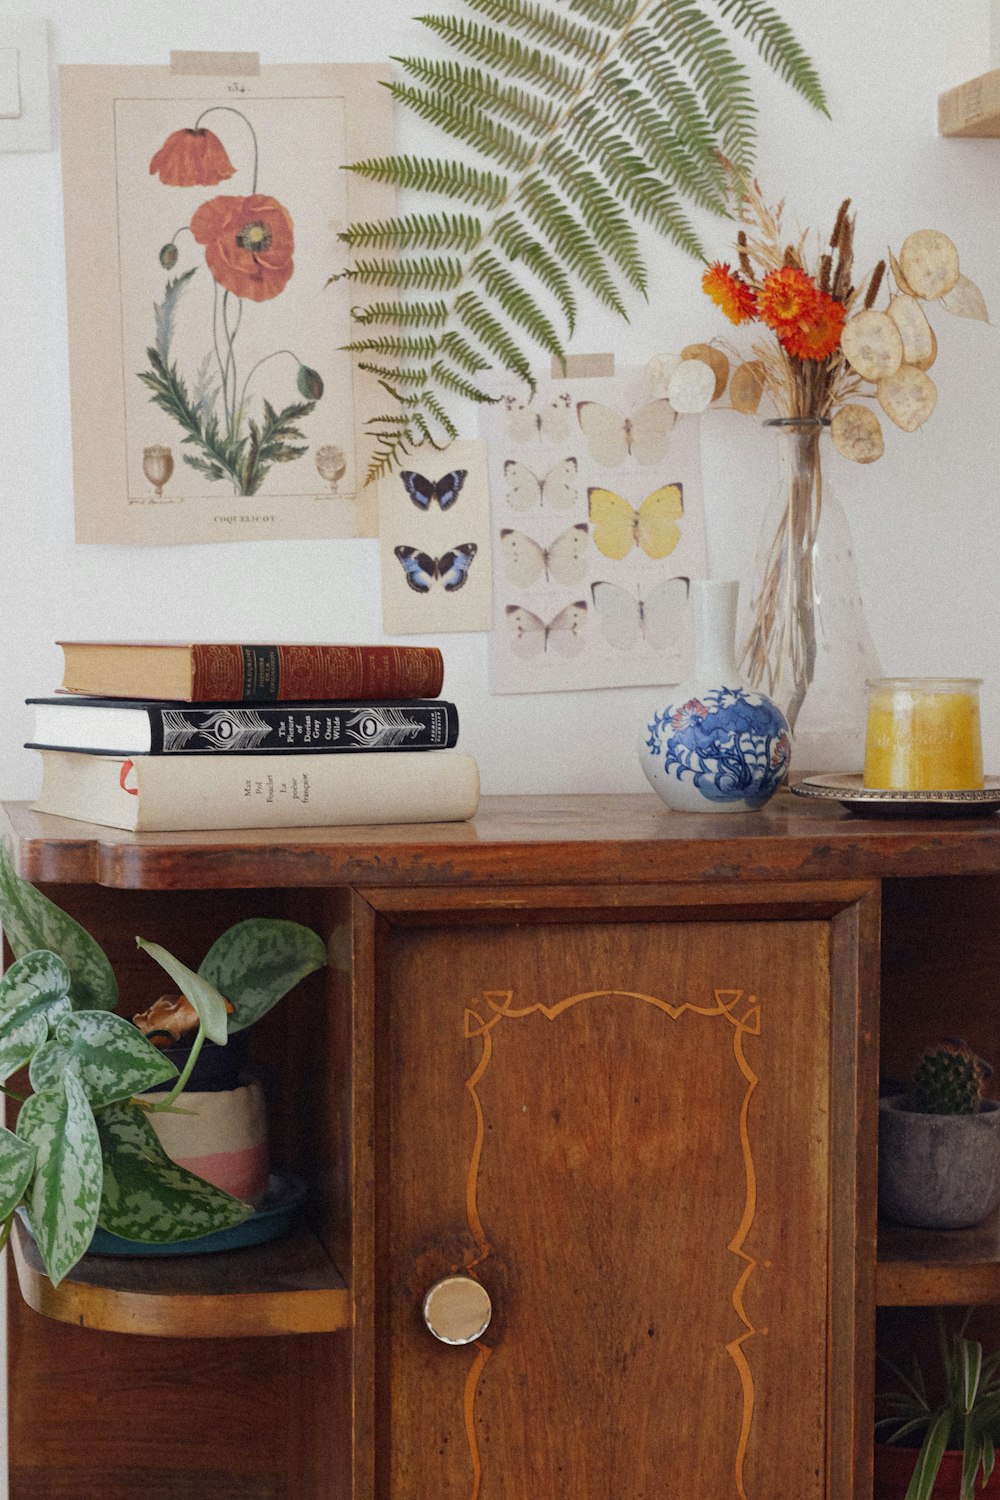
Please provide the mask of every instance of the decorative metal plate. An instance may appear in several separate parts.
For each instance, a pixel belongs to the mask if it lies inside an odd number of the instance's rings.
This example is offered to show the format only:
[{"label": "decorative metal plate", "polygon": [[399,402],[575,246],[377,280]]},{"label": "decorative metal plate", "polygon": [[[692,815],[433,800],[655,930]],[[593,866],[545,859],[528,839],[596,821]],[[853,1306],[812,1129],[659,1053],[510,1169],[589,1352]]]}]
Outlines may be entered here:
[{"label": "decorative metal plate", "polygon": [[877,817],[899,817],[932,816],[944,817],[985,815],[1000,809],[1000,776],[986,776],[983,789],[959,790],[896,790],[864,787],[862,773],[813,776],[791,785],[790,790],[794,795],[816,799],[836,801],[852,812]]}]

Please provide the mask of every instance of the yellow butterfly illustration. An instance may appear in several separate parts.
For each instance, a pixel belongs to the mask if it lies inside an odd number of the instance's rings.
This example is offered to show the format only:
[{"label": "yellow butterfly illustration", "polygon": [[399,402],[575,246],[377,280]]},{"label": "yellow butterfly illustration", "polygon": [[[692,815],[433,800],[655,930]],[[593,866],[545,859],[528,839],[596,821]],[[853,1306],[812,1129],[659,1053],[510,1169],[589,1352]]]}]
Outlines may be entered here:
[{"label": "yellow butterfly illustration", "polygon": [[683,487],[680,483],[660,487],[643,500],[637,509],[616,492],[602,488],[589,488],[589,512],[594,543],[601,553],[612,560],[622,561],[636,545],[652,560],[662,559],[674,551],[681,537],[680,519],[683,514]]},{"label": "yellow butterfly illustration", "polygon": [[583,401],[577,404],[578,421],[586,440],[591,458],[603,467],[616,468],[622,465],[631,454],[641,466],[649,466],[663,460],[669,448],[671,432],[676,418],[676,412],[667,399],[657,399],[642,406],[630,416],[624,416],[616,410],[599,402]]}]

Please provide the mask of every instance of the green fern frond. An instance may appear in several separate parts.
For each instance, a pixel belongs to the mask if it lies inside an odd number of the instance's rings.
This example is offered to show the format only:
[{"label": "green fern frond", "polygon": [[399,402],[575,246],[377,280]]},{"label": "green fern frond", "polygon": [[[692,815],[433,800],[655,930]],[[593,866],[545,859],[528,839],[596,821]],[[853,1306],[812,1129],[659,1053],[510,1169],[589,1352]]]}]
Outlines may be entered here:
[{"label": "green fern frond", "polygon": [[557,299],[565,317],[570,335],[575,330],[577,312],[570,279],[557,258],[521,223],[513,213],[508,213],[496,221],[493,227],[493,239],[512,262],[522,261],[537,278]]},{"label": "green fern frond", "polygon": [[431,374],[436,381],[447,390],[468,400],[483,404],[497,404],[501,398],[486,393],[466,378],[446,365],[441,361],[437,361],[431,370]]},{"label": "green fern frond", "polygon": [[410,337],[381,336],[355,341],[344,346],[345,351],[376,354],[398,359],[413,359],[428,360],[436,354],[442,342],[434,337]]},{"label": "green fern frond", "polygon": [[492,172],[478,170],[459,163],[404,156],[372,159],[348,165],[345,169],[372,180],[404,189],[433,193],[491,207],[499,205],[508,194],[507,179]]},{"label": "green fern frond", "polygon": [[785,20],[763,0],[715,0],[722,14],[738,32],[744,33],[754,41],[768,66],[794,88],[816,109],[829,117],[829,111],[818,73]]},{"label": "green fern frond", "polygon": [[551,322],[511,272],[487,249],[475,258],[468,272],[501,307],[508,317],[525,328],[535,342],[550,353],[563,357],[562,343]]},{"label": "green fern frond", "polygon": [[739,171],[747,171],[752,161],[756,137],[756,112],[747,72],[734,56],[724,33],[690,0],[658,0],[647,17],[665,45],[670,46],[676,60],[686,70],[703,101],[709,117],[714,123],[723,153]]},{"label": "green fern frond", "polygon": [[460,97],[538,137],[550,130],[559,117],[559,107],[516,85],[506,85],[481,69],[463,65],[453,61],[419,57],[393,59],[410,74],[437,91]]},{"label": "green fern frond", "polygon": [[630,283],[645,295],[647,288],[646,270],[640,254],[637,235],[618,201],[605,185],[568,146],[557,147],[553,145],[544,154],[543,165],[556,179],[568,198],[574,202],[597,243],[619,266]]},{"label": "green fern frond", "polygon": [[626,309],[599,249],[592,236],[568,210],[559,195],[537,173],[521,183],[520,203],[528,215],[538,226],[562,260],[601,301],[627,320]]},{"label": "green fern frond", "polygon": [[521,135],[508,127],[486,119],[477,107],[457,102],[453,96],[441,95],[429,90],[420,90],[404,84],[388,84],[390,92],[397,101],[409,107],[417,114],[485,156],[491,157],[505,167],[515,171],[522,170],[532,157],[532,147]]},{"label": "green fern frond", "polygon": [[[465,0],[480,19],[424,15],[422,23],[453,50],[457,58],[398,58],[409,81],[389,85],[397,102],[464,144],[475,165],[407,155],[372,159],[348,168],[374,181],[443,199],[444,207],[350,226],[339,237],[352,252],[374,252],[350,265],[343,278],[366,286],[397,288],[399,297],[352,310],[359,325],[396,325],[348,345],[398,405],[397,415],[371,419],[367,430],[378,441],[370,472],[376,476],[392,468],[411,444],[444,446],[457,429],[447,410],[451,398],[494,401],[483,373],[498,365],[533,386],[528,347],[562,356],[560,312],[572,334],[579,284],[624,318],[623,282],[645,291],[646,277],[635,225],[644,221],[697,259],[705,256],[687,211],[690,203],[720,214],[727,212],[727,164],[745,174],[752,163],[757,116],[748,74],[732,47],[739,37],[754,43],[767,65],[820,110],[826,105],[814,68],[770,0],[635,0]],[[433,300],[412,299],[413,292],[448,294]]]},{"label": "green fern frond", "polygon": [[459,286],[465,272],[462,262],[453,256],[373,260],[359,259],[351,267],[332,279],[356,281],[366,285],[392,287],[402,289],[449,290]]},{"label": "green fern frond", "polygon": [[378,302],[352,309],[353,320],[363,326],[383,323],[404,326],[436,326],[446,322],[449,315],[448,305],[442,300],[431,302],[410,302],[404,301]]},{"label": "green fern frond", "polygon": [[534,389],[535,385],[531,372],[530,362],[504,327],[475,293],[471,291],[462,292],[456,299],[454,309],[457,316],[479,342],[502,362],[505,368],[517,374]]},{"label": "green fern frond", "polygon": [[594,22],[616,31],[626,26],[635,16],[643,0],[567,0],[567,9],[581,15]]},{"label": "green fern frond", "polygon": [[392,368],[362,361],[358,361],[358,368],[379,378],[381,384],[388,381],[394,384],[426,386],[429,377],[427,369],[414,369]]},{"label": "green fern frond", "polygon": [[351,248],[446,250],[467,251],[478,245],[483,235],[483,224],[479,218],[467,215],[443,213],[437,216],[414,214],[373,222],[352,224],[338,235],[339,239]]},{"label": "green fern frond", "polygon": [[539,44],[579,58],[584,63],[592,64],[601,58],[608,44],[608,33],[583,26],[563,14],[529,0],[467,0],[471,7],[485,15],[494,22],[506,25]]},{"label": "green fern frond", "polygon": [[582,68],[574,67],[488,27],[447,16],[425,16],[418,19],[458,51],[495,69],[504,76],[526,79],[550,95],[567,100],[573,98],[585,84],[586,76]]},{"label": "green fern frond", "polygon": [[455,329],[449,329],[440,340],[440,351],[470,374],[477,374],[491,368],[491,363],[474,349]]},{"label": "green fern frond", "polygon": [[[602,100],[605,117],[592,102],[574,114],[574,122],[592,120],[594,128],[593,150],[603,156],[602,141],[608,115],[634,144],[648,168],[663,175],[700,206],[720,215],[726,211],[726,182],[723,164],[717,153],[704,151],[705,140],[712,138],[707,116],[701,115],[696,123],[685,111],[680,128],[676,125],[677,114],[666,109],[661,98],[653,99],[621,69],[610,67],[606,70],[610,85]],[[693,125],[705,133],[696,139],[694,148],[689,144]]]}]

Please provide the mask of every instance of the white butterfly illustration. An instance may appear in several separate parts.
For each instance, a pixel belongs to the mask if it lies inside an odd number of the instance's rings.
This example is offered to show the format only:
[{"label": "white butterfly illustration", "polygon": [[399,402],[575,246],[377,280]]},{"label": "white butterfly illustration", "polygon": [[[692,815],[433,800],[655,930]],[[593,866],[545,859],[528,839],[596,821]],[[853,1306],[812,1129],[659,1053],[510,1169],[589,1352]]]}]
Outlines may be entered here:
[{"label": "white butterfly illustration", "polygon": [[567,390],[528,403],[514,396],[505,397],[508,433],[514,441],[524,443],[539,441],[550,443],[565,441],[572,433],[571,397]]},{"label": "white butterfly illustration", "polygon": [[623,415],[613,408],[594,401],[582,401],[577,404],[578,420],[592,460],[606,468],[619,468],[631,454],[641,466],[650,466],[662,460],[669,450],[672,429],[676,418],[676,412],[667,399],[658,399],[645,404],[629,415]]},{"label": "white butterfly illustration", "polygon": [[523,606],[507,605],[505,612],[511,650],[520,657],[533,658],[548,652],[550,647],[562,657],[576,656],[584,647],[583,635],[587,619],[587,603],[583,600],[578,600],[560,610],[549,622]]},{"label": "white butterfly illustration", "polygon": [[663,580],[642,597],[610,581],[598,580],[591,585],[591,597],[602,635],[613,646],[620,650],[629,650],[642,638],[657,651],[676,645],[684,629],[689,588],[689,578],[679,575]]},{"label": "white butterfly illustration", "polygon": [[507,580],[518,587],[529,588],[544,576],[545,580],[567,585],[575,585],[583,580],[588,570],[589,535],[586,523],[579,523],[564,530],[547,547],[519,530],[504,528],[500,531],[501,548]]},{"label": "white butterfly illustration", "polygon": [[579,497],[577,461],[575,457],[568,457],[553,465],[541,478],[527,465],[511,458],[504,463],[505,490],[507,503],[513,510],[524,511],[545,505],[556,511],[568,511],[575,505]]}]

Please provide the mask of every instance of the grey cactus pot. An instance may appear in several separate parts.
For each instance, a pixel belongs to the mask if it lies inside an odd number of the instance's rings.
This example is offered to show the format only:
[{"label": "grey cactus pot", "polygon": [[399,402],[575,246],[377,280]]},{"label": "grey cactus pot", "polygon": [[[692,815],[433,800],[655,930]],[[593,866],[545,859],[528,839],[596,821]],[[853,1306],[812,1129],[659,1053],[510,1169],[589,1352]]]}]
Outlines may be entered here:
[{"label": "grey cactus pot", "polygon": [[880,1212],[890,1220],[916,1227],[938,1229],[967,1228],[984,1220],[1000,1203],[1000,1104],[987,1099],[976,1114],[946,1115],[920,1113],[909,1108],[907,1095],[894,1095],[880,1099],[878,1194]]}]

